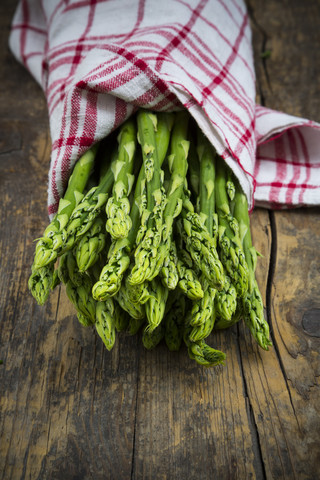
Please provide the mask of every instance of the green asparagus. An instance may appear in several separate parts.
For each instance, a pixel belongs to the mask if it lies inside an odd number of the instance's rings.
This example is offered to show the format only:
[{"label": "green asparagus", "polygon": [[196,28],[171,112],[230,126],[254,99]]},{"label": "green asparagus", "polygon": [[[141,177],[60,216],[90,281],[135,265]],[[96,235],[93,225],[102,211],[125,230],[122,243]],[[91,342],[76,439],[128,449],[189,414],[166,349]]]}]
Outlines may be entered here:
[{"label": "green asparagus", "polygon": [[243,318],[258,344],[266,350],[271,344],[268,325],[264,317],[263,303],[255,275],[258,254],[252,244],[247,200],[231,171],[186,111],[171,113],[156,113],[145,110],[139,110],[106,139],[91,149],[76,163],[65,194],[59,205],[58,213],[38,241],[28,285],[37,302],[42,305],[47,299],[50,291],[61,283],[65,285],[67,295],[75,307],[78,320],[84,326],[93,326],[108,350],[113,348],[118,333],[125,332],[131,336],[142,330],[142,342],[145,348],[152,349],[163,339],[170,351],[178,351],[184,342],[190,358],[203,366],[223,365],[227,355],[206,343],[216,330],[228,328]]},{"label": "green asparagus", "polygon": [[106,223],[106,228],[113,239],[124,238],[127,236],[132,225],[130,215],[130,203],[128,198],[134,183],[134,177],[133,172],[136,147],[136,127],[134,119],[130,117],[120,128],[120,132],[118,136],[119,149],[117,158],[112,167],[113,171],[114,180],[112,196],[108,200],[106,206],[106,211],[108,219]]},{"label": "green asparagus", "polygon": [[195,212],[190,210],[189,206],[185,208],[189,203],[184,202],[184,206],[182,213],[184,224],[184,234],[186,247],[198,269],[206,276],[210,285],[219,290],[223,287],[224,281],[224,270],[216,249],[214,239],[209,234],[200,216]]},{"label": "green asparagus", "polygon": [[186,307],[186,303],[184,295],[180,291],[170,292],[167,303],[165,315],[165,331],[164,336],[165,342],[167,346],[170,351],[178,351],[181,345],[183,337],[183,326],[185,315]]},{"label": "green asparagus", "polygon": [[105,302],[97,302],[96,307],[96,317],[95,326],[96,330],[103,342],[109,352],[113,348],[116,338],[116,331],[114,317],[114,305],[112,299],[109,299]]},{"label": "green asparagus", "polygon": [[162,265],[158,250],[161,243],[161,237],[163,225],[163,213],[167,201],[163,185],[164,176],[161,167],[161,161],[159,157],[156,139],[156,135],[158,120],[156,115],[143,110],[138,113],[137,119],[138,127],[138,139],[141,146],[145,174],[146,186],[146,207],[144,211],[145,224],[146,230],[142,238],[135,251],[135,265],[131,273],[130,279],[131,283],[141,283],[146,280],[150,280],[158,274]]},{"label": "green asparagus", "polygon": [[101,253],[106,245],[105,222],[102,217],[98,217],[93,223],[91,227],[83,236],[78,243],[75,248],[75,255],[78,267],[80,272],[83,272],[89,269],[98,259]]},{"label": "green asparagus", "polygon": [[255,272],[257,261],[257,252],[252,243],[250,227],[250,223],[247,200],[239,185],[236,188],[234,208],[234,214],[238,221],[240,237],[249,271],[249,275],[248,288],[243,300],[244,319],[253,336],[261,348],[267,350],[272,343],[269,338],[269,326],[264,316],[264,311],[262,298],[255,276]]},{"label": "green asparagus", "polygon": [[216,207],[218,215],[219,227],[219,238],[220,254],[221,260],[236,289],[238,297],[243,297],[247,291],[248,285],[248,279],[249,273],[239,234],[239,230],[238,223],[231,213],[226,188],[226,167],[222,159],[216,162]]},{"label": "green asparagus", "polygon": [[39,305],[43,305],[47,300],[54,283],[54,263],[49,264],[39,268],[32,267],[32,272],[29,278],[28,283],[28,287],[31,293]]},{"label": "green asparagus", "polygon": [[147,320],[147,328],[151,331],[159,326],[164,316],[166,303],[168,295],[168,288],[164,287],[158,277],[156,277],[148,284],[148,288],[150,297],[145,304],[145,308]]}]

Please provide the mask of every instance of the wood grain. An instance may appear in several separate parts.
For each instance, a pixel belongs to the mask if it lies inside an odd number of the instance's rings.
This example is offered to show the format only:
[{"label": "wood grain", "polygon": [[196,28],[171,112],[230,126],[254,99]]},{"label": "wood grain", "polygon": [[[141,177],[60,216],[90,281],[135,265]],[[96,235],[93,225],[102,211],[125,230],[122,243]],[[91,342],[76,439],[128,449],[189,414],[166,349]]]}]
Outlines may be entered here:
[{"label": "wood grain", "polygon": [[[320,4],[319,0],[310,0],[303,2],[296,0],[265,1],[261,0],[246,0],[251,18],[257,82],[257,101],[271,108],[320,122],[320,85],[318,80],[320,73],[320,55],[319,46],[320,42],[319,19]],[[266,52],[270,54],[263,58]]]},{"label": "wood grain", "polygon": [[[253,341],[245,326],[241,324],[211,336],[210,343],[227,354],[226,366],[215,369],[204,369],[190,361],[184,349],[172,354],[162,345],[150,352],[144,349],[139,336],[120,335],[113,352],[107,352],[93,330],[80,326],[63,288],[55,289],[45,307],[38,307],[26,288],[34,247],[33,240],[41,234],[47,223],[46,186],[50,152],[50,141],[45,100],[42,91],[27,72],[15,60],[7,48],[9,25],[17,2],[2,0],[0,7],[1,68],[0,73],[0,185],[1,189],[0,234],[1,267],[0,278],[0,358],[3,362],[0,368],[0,479],[79,480],[175,479],[184,478],[201,480],[212,479],[314,479],[319,477],[319,368],[320,258],[319,208],[272,212],[256,208],[252,215],[253,243],[264,256],[258,260],[257,277],[262,293],[274,345],[269,352],[262,351]],[[300,1],[248,0],[253,30],[253,40],[257,77],[257,100],[270,107],[319,121],[320,101],[319,14],[319,0]],[[260,54],[269,49],[272,55],[263,59]]]}]

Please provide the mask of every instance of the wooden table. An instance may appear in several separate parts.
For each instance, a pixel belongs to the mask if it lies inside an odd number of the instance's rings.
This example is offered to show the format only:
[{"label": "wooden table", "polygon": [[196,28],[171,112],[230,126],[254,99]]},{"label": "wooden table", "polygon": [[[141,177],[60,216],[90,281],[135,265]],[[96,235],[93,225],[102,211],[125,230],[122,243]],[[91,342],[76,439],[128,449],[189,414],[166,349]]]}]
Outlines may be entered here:
[{"label": "wooden table", "polygon": [[[45,307],[38,307],[26,288],[34,249],[33,240],[41,234],[47,224],[46,187],[50,148],[46,103],[42,92],[30,75],[15,60],[7,47],[8,30],[17,1],[2,0],[0,7],[1,42],[0,99],[0,176],[1,196],[0,249],[1,253],[0,296],[1,327],[0,364],[0,479],[96,479],[153,479],[222,479],[320,479],[319,435],[320,249],[320,208],[281,211],[255,210],[252,217],[254,243],[263,256],[259,262],[257,274],[270,324],[273,347],[268,353],[259,349],[242,324],[217,334],[215,343],[228,355],[225,368],[203,369],[189,359],[184,349],[174,355],[161,345],[151,352],[144,349],[138,337],[120,336],[112,353],[108,353],[92,329],[80,326],[63,288],[56,289]],[[320,0],[268,0],[248,0],[252,23],[257,77],[257,100],[268,107],[320,121]],[[270,49],[272,55],[262,55]]]}]

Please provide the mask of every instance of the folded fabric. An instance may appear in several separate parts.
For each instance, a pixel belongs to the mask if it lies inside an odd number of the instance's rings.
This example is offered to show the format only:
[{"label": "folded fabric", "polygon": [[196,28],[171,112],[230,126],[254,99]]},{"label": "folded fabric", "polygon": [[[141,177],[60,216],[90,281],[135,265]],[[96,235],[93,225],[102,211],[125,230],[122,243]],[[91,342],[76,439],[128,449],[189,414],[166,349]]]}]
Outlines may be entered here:
[{"label": "folded fabric", "polygon": [[105,137],[140,107],[161,111],[174,111],[186,107],[219,153],[236,174],[247,196],[251,208],[254,203],[272,208],[320,204],[320,124],[255,105],[255,80],[249,20],[244,2],[240,0],[173,0],[169,2],[153,0],[25,0],[19,4],[14,17],[9,43],[14,54],[32,74],[42,87],[47,98],[52,144],[52,150],[48,189],[48,213],[54,214],[75,162],[92,144]]}]

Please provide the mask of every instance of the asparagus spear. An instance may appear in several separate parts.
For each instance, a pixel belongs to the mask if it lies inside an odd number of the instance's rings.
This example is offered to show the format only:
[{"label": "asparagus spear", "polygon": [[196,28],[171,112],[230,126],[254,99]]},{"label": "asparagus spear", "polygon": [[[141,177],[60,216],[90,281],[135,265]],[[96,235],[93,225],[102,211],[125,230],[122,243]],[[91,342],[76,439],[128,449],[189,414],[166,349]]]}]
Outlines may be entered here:
[{"label": "asparagus spear", "polygon": [[194,210],[192,203],[185,197],[183,203],[182,215],[184,226],[184,239],[186,247],[198,269],[206,276],[211,286],[220,290],[223,286],[224,280],[224,271],[215,246],[215,241],[210,235],[201,218]]},{"label": "asparagus spear", "polygon": [[66,292],[68,297],[75,307],[78,312],[87,320],[88,325],[95,323],[96,319],[96,301],[92,297],[91,292],[92,286],[92,282],[89,276],[85,274],[82,279],[82,282],[80,286],[75,285],[70,279],[66,285]]},{"label": "asparagus spear", "polygon": [[181,345],[183,337],[183,324],[185,316],[186,304],[184,295],[179,291],[177,292],[170,292],[167,304],[165,316],[165,331],[164,338],[167,346],[170,351],[178,351]]},{"label": "asparagus spear", "polygon": [[[209,235],[212,239],[212,243],[216,246],[216,227],[214,230],[214,225],[216,225],[215,202],[215,152],[208,140],[204,136],[198,128],[197,135],[197,150],[199,158],[200,166],[199,199],[199,210],[200,216],[203,221]],[[216,314],[215,309],[215,298],[217,291],[210,283],[203,273],[201,280],[204,294],[202,298],[193,303],[191,314],[190,324],[193,328],[190,334],[190,339],[194,341],[204,338],[210,334],[212,330]],[[221,288],[223,288],[225,279]]]},{"label": "asparagus spear", "polygon": [[[168,163],[170,175],[170,179],[167,191],[167,202],[163,213],[164,219],[164,223],[162,231],[162,244],[158,251],[158,264],[165,266],[161,269],[164,282],[164,284],[170,288],[173,289],[178,281],[178,275],[175,267],[176,261],[176,254],[174,245],[172,245],[172,230],[174,219],[180,214],[182,206],[181,198],[186,178],[188,167],[187,161],[190,142],[187,139],[189,114],[184,111],[177,113],[171,139],[170,155],[168,157]],[[168,269],[166,265],[171,268],[174,281],[171,281]],[[152,276],[156,276],[159,272],[156,268]],[[170,279],[170,285],[168,282]]]},{"label": "asparagus spear", "polygon": [[[198,129],[198,152],[200,163],[200,175],[199,206],[200,214],[205,220],[205,224],[209,232],[216,242],[218,231],[218,219],[215,210],[215,151],[211,144]],[[217,309],[217,315],[230,321],[236,309],[236,291],[227,274],[222,289],[216,292],[215,299],[215,305],[211,307]],[[234,199],[235,187],[229,172],[229,174],[226,180],[226,188],[230,199]]]},{"label": "asparagus spear", "polygon": [[130,317],[129,321],[128,330],[129,335],[134,335],[138,333],[141,328],[145,323],[145,318],[138,318]]},{"label": "asparagus spear", "polygon": [[207,344],[204,340],[197,342],[192,342],[188,348],[189,357],[194,360],[199,364],[206,367],[210,367],[219,365],[223,365],[226,358],[226,355],[222,352],[213,348]]},{"label": "asparagus spear", "polygon": [[214,309],[211,314],[207,316],[206,321],[200,325],[194,326],[190,332],[189,337],[189,339],[193,342],[198,342],[208,337],[211,333],[213,329],[216,317]]},{"label": "asparagus spear", "polygon": [[232,174],[230,169],[228,168],[227,170],[226,187],[227,194],[229,198],[229,202],[231,214],[233,214],[234,207],[235,191],[235,185],[234,183]]},{"label": "asparagus spear", "polygon": [[178,286],[181,290],[189,299],[193,300],[197,300],[202,298],[204,294],[201,284],[197,277],[196,273],[192,267],[192,261],[188,264],[186,259],[191,258],[186,250],[180,250],[179,256],[177,264],[177,268],[179,277]]},{"label": "asparagus spear", "polygon": [[138,133],[138,140],[141,146],[144,166],[145,175],[147,183],[147,202],[150,214],[152,211],[155,204],[154,193],[156,191],[160,188],[160,179],[161,167],[158,154],[158,150],[156,142],[155,132],[157,131],[157,124],[158,122],[157,115],[145,110],[140,110],[137,115]]},{"label": "asparagus spear", "polygon": [[178,274],[179,278],[178,285],[179,289],[189,298],[192,300],[196,300],[203,297],[203,292],[201,284],[199,280],[195,271],[195,267],[192,259],[190,255],[184,247],[183,238],[183,226],[180,218],[176,223],[176,238],[178,258],[177,265]]},{"label": "asparagus spear", "polygon": [[[157,148],[159,161],[161,167],[166,156],[170,140],[170,135],[174,122],[175,114],[171,113],[157,113],[157,118],[155,134],[155,140]],[[146,187],[146,182],[145,169],[143,164],[143,168],[140,173],[139,180],[137,184],[138,190],[135,194],[135,200],[134,205],[138,209],[141,219],[139,228],[136,237],[136,243],[138,244],[142,241],[147,229],[147,224],[150,214],[148,207]]]},{"label": "asparagus spear", "polygon": [[243,299],[244,320],[251,332],[253,336],[261,348],[268,350],[268,347],[272,344],[269,338],[269,326],[264,316],[263,302],[261,295],[255,276],[255,272],[257,261],[257,250],[253,247],[250,227],[250,223],[247,200],[239,185],[237,185],[235,196],[234,210],[234,214],[238,221],[240,236],[245,256],[249,271],[249,276],[248,289]]},{"label": "asparagus spear", "polygon": [[163,242],[166,242],[170,237],[172,231],[173,221],[177,214],[177,206],[180,213],[182,205],[181,198],[186,180],[188,165],[187,161],[190,143],[187,139],[189,114],[184,111],[176,114],[175,122],[172,133],[171,139],[170,154],[168,157],[168,163],[170,174],[170,180],[167,193],[167,203],[165,207],[164,214]]},{"label": "asparagus spear", "polygon": [[196,199],[199,195],[200,183],[200,165],[197,151],[195,141],[191,141],[190,143],[188,159],[189,160],[188,165],[188,182],[191,188],[193,194]]},{"label": "asparagus spear", "polygon": [[83,272],[89,269],[98,259],[100,254],[105,247],[106,243],[105,222],[102,217],[98,217],[93,223],[91,227],[83,236],[78,243],[75,248],[75,255],[79,271]]},{"label": "asparagus spear", "polygon": [[132,224],[130,216],[130,203],[128,198],[134,182],[134,177],[133,173],[136,145],[136,127],[134,119],[130,118],[121,126],[118,138],[119,148],[117,160],[114,162],[113,169],[114,180],[112,196],[107,200],[106,211],[108,219],[106,223],[106,228],[113,239],[124,238],[127,236]]},{"label": "asparagus spear", "polygon": [[217,290],[210,285],[206,278],[203,275],[201,281],[204,293],[202,298],[198,300],[193,302],[193,306],[191,312],[190,326],[199,326],[204,324],[209,321],[212,316],[215,316],[215,310],[214,301]]},{"label": "asparagus spear", "polygon": [[96,330],[103,342],[106,347],[109,351],[113,348],[115,342],[116,336],[116,331],[114,317],[114,304],[112,299],[109,299],[105,302],[97,302],[96,307],[96,317],[95,326]]},{"label": "asparagus spear", "polygon": [[179,282],[179,275],[177,266],[178,258],[176,246],[174,241],[170,238],[170,245],[168,254],[165,258],[161,270],[161,277],[163,285],[170,290],[174,290]]},{"label": "asparagus spear", "polygon": [[128,298],[133,304],[139,304],[143,305],[148,301],[150,297],[150,293],[148,287],[148,283],[150,283],[146,281],[140,284],[131,284],[128,280],[129,275],[130,277],[130,270],[128,270],[128,274],[125,278],[124,284]]},{"label": "asparagus spear", "polygon": [[130,252],[130,242],[127,238],[119,240],[113,244],[113,248],[108,261],[101,271],[99,280],[94,284],[92,293],[94,298],[99,301],[103,301],[109,297],[115,295],[120,289],[123,276],[129,266],[130,262],[129,252]]},{"label": "asparagus spear", "polygon": [[91,325],[95,322],[96,308],[96,303],[91,294],[92,284],[92,278],[86,273],[79,272],[73,250],[61,255],[58,270],[59,279],[66,285],[66,292],[69,299],[76,308],[78,319],[82,325],[87,326]]},{"label": "asparagus spear", "polygon": [[133,319],[139,320],[143,320],[145,317],[145,310],[144,305],[143,305],[139,303],[135,303],[131,302],[126,290],[122,284],[121,287],[115,296],[115,298],[118,302],[122,309],[126,311]]},{"label": "asparagus spear", "polygon": [[199,129],[198,128],[197,143],[197,148],[200,164],[199,200],[200,205],[199,206],[200,214],[204,219],[204,223],[210,235],[213,236],[213,228],[215,216],[215,152],[212,146]]},{"label": "asparagus spear", "polygon": [[143,237],[135,251],[135,265],[131,273],[130,279],[131,283],[142,283],[143,281],[152,279],[158,272],[161,267],[158,256],[159,256],[158,249],[160,247],[163,222],[163,213],[166,202],[166,198],[163,186],[163,174],[159,157],[155,133],[157,129],[157,116],[144,110],[140,110],[137,115],[138,129],[138,138],[141,145],[146,183],[146,188],[147,206],[144,213],[147,220],[147,229]]},{"label": "asparagus spear", "polygon": [[59,204],[58,211],[51,223],[46,228],[43,235],[38,241],[36,245],[35,254],[33,265],[33,269],[37,269],[45,266],[53,262],[57,259],[58,253],[61,249],[63,244],[63,238],[62,231],[66,225],[73,210],[83,196],[83,193],[92,170],[96,153],[97,147],[93,145],[76,163],[68,183],[67,189],[64,195],[60,200]]},{"label": "asparagus spear", "polygon": [[226,189],[226,167],[222,158],[216,162],[216,207],[218,215],[219,227],[219,238],[220,254],[221,260],[236,289],[238,297],[243,297],[247,291],[248,285],[248,268],[239,235],[239,230],[238,223],[231,213]]},{"label": "asparagus spear", "polygon": [[188,350],[189,357],[194,360],[199,364],[207,367],[216,366],[220,364],[224,364],[225,359],[226,355],[222,352],[213,348],[206,343],[204,339],[197,341],[192,341],[190,338],[190,333],[192,328],[190,325],[190,318],[187,317],[183,338]]},{"label": "asparagus spear", "polygon": [[107,303],[110,299],[111,301],[113,300],[114,306],[114,312],[113,316],[115,327],[117,331],[118,332],[122,332],[127,330],[130,322],[130,317],[128,313],[121,308],[117,301],[110,298],[106,300]]},{"label": "asparagus spear", "polygon": [[152,330],[151,330],[147,327],[146,326],[143,332],[142,339],[143,344],[146,349],[150,350],[156,347],[160,342],[163,338],[165,332],[164,327],[161,323],[159,326]]},{"label": "asparagus spear", "polygon": [[60,258],[58,269],[58,274],[61,282],[66,285],[70,279],[75,286],[81,286],[84,274],[84,273],[79,271],[74,252],[69,250],[68,252],[64,253]]},{"label": "asparagus spear", "polygon": [[237,292],[228,275],[226,275],[224,285],[222,290],[217,292],[215,299],[215,305],[218,317],[227,321],[227,322],[231,322],[233,316],[236,310],[237,304]]},{"label": "asparagus spear", "polygon": [[148,283],[148,288],[150,297],[145,305],[145,309],[148,323],[147,328],[152,331],[159,326],[164,316],[166,303],[168,295],[168,289],[162,285],[162,284],[158,276],[152,280],[152,281]]},{"label": "asparagus spear", "polygon": [[32,267],[32,272],[29,278],[28,283],[28,287],[33,296],[36,300],[39,305],[43,305],[48,298],[50,292],[54,285],[54,263],[50,263],[44,267],[36,268]]},{"label": "asparagus spear", "polygon": [[109,250],[107,263],[104,266],[101,271],[99,279],[93,287],[93,295],[96,300],[102,301],[109,297],[114,295],[119,291],[124,274],[129,266],[130,262],[130,253],[135,243],[139,226],[139,220],[140,216],[138,200],[140,198],[143,187],[144,175],[144,168],[141,166],[136,184],[130,214],[130,220],[131,226],[126,238],[114,240],[113,241]]},{"label": "asparagus spear", "polygon": [[235,312],[232,316],[230,320],[222,317],[217,317],[217,318],[214,325],[214,329],[217,330],[228,328],[240,321],[243,317],[243,302],[237,302],[237,304]]},{"label": "asparagus spear", "polygon": [[147,299],[140,302],[140,298],[135,298],[132,291],[132,286],[128,283],[126,274],[124,283],[119,290],[118,294],[114,296],[115,300],[114,304],[115,306],[115,325],[118,332],[127,330],[130,335],[136,334],[140,328],[145,322],[145,311],[143,305]]},{"label": "asparagus spear", "polygon": [[194,302],[192,307],[191,312],[188,317],[189,323],[189,327],[193,327],[189,331],[189,340],[192,342],[198,342],[209,336],[213,329],[216,317],[215,298],[217,290],[211,287],[208,283],[205,278],[202,278],[203,287],[204,291],[204,297],[198,301]]}]

